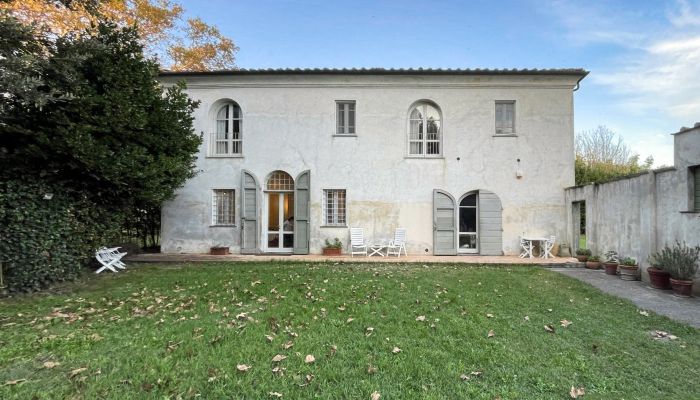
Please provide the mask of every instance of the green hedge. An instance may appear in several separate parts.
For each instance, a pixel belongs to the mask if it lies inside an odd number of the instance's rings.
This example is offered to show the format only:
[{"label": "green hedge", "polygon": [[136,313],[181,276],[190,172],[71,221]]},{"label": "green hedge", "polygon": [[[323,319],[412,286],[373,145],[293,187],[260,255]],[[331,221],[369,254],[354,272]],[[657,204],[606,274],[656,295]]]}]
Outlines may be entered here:
[{"label": "green hedge", "polygon": [[4,278],[6,285],[10,291],[34,291],[45,287],[52,283],[77,277],[91,259],[96,248],[100,246],[105,238],[113,234],[114,217],[79,196],[70,196],[58,186],[38,181],[31,183],[3,180],[0,185],[0,260],[3,264]]}]

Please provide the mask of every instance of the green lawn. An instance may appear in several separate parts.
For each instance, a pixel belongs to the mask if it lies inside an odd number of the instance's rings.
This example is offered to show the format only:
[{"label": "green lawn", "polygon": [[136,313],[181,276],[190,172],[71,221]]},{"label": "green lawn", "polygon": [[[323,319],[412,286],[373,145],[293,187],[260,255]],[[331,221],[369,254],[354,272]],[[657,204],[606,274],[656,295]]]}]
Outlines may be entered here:
[{"label": "green lawn", "polygon": [[[700,331],[651,313],[644,317],[631,303],[606,295],[589,286],[544,269],[523,266],[475,267],[452,265],[255,263],[133,267],[117,275],[106,274],[66,288],[64,293],[0,301],[0,399],[28,399],[233,398],[266,399],[282,393],[283,398],[368,399],[375,390],[383,399],[567,399],[571,386],[585,388],[585,399],[700,398],[697,379],[700,374]],[[665,330],[680,338],[672,341],[652,340],[652,330]],[[288,357],[279,363],[271,361],[278,354]],[[238,364],[251,366],[247,372],[237,371]],[[304,363],[308,354],[315,356],[314,363]],[[543,326],[552,325],[554,333],[547,332]],[[573,322],[562,328],[561,320]]]}]

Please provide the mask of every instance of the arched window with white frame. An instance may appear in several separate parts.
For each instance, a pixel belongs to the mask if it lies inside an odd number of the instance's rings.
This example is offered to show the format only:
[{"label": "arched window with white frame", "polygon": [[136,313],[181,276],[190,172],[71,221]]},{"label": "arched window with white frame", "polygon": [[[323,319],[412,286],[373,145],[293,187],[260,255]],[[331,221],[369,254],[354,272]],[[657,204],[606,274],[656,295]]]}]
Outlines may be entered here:
[{"label": "arched window with white frame", "polygon": [[215,131],[212,135],[211,146],[211,156],[238,156],[242,155],[242,121],[243,123],[242,113],[239,105],[232,101],[228,101],[218,107],[216,114],[216,118]]},{"label": "arched window with white frame", "polygon": [[442,153],[442,123],[441,112],[436,104],[426,101],[422,101],[415,104],[411,109],[409,114],[408,135],[408,155],[414,157],[439,157]]}]

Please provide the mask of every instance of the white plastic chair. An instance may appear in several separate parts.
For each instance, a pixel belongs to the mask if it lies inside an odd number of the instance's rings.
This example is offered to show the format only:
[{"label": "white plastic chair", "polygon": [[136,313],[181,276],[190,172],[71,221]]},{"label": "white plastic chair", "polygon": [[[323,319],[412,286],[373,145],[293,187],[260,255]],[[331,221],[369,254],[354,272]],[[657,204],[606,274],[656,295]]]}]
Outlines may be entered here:
[{"label": "white plastic chair", "polygon": [[406,248],[405,243],[406,245],[406,229],[402,228],[396,228],[394,239],[390,241],[387,250],[387,256],[394,255],[400,257],[402,250],[405,256],[407,256]]},{"label": "white plastic chair", "polygon": [[350,234],[351,238],[350,247],[351,256],[352,258],[355,254],[368,256],[368,247],[365,241],[363,228],[350,228]]},{"label": "white plastic chair", "polygon": [[124,252],[122,253],[118,251],[119,247],[114,248],[110,248],[102,247],[95,252],[95,256],[97,260],[102,266],[95,272],[98,274],[107,269],[113,272],[119,272],[116,268],[121,269],[126,269],[126,264],[120,259],[128,253]]},{"label": "white plastic chair", "polygon": [[542,253],[541,257],[544,258],[554,258],[553,254],[551,252],[554,246],[555,240],[556,239],[554,235],[551,235],[549,239],[542,243]]},{"label": "white plastic chair", "polygon": [[521,249],[520,258],[531,258],[533,257],[532,253],[533,247],[532,241],[524,239],[521,235],[520,240],[520,245]]}]

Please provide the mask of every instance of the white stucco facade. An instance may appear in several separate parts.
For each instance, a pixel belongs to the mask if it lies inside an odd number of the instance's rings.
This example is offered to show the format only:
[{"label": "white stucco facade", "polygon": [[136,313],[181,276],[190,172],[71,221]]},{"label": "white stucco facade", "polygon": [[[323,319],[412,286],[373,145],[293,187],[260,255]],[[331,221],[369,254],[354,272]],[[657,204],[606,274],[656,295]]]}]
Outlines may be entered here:
[{"label": "white stucco facade", "polygon": [[[166,253],[205,253],[213,246],[228,246],[234,254],[241,250],[241,172],[246,169],[259,180],[260,216],[266,213],[265,179],[274,171],[283,170],[295,178],[304,171],[310,171],[310,253],[319,253],[325,239],[340,238],[345,245],[349,241],[348,227],[363,227],[368,240],[392,237],[395,227],[407,228],[409,254],[433,254],[433,190],[438,189],[449,193],[458,201],[466,193],[483,189],[497,195],[502,205],[502,254],[518,254],[518,236],[523,233],[565,236],[567,215],[563,189],[574,184],[573,92],[587,72],[580,70],[549,70],[543,71],[439,72],[419,71],[395,73],[371,72],[285,72],[253,71],[207,74],[162,74],[161,79],[165,85],[185,79],[189,96],[201,102],[195,114],[195,129],[204,136],[197,163],[199,173],[178,190],[174,198],[162,206],[162,251]],[[413,104],[426,99],[439,107],[441,114],[441,156],[433,158],[416,158],[408,155],[408,113]],[[242,153],[240,157],[209,157],[210,135],[216,128],[216,110],[226,99],[236,102],[242,111]],[[347,227],[324,227],[322,202],[324,189],[345,189],[347,197]],[[212,226],[212,193],[213,189],[235,189],[235,226]],[[356,101],[356,136],[336,136],[336,104],[338,100]],[[495,101],[515,101],[515,135],[501,136],[495,134]],[[259,252],[265,252],[263,217],[258,220]]]}]

